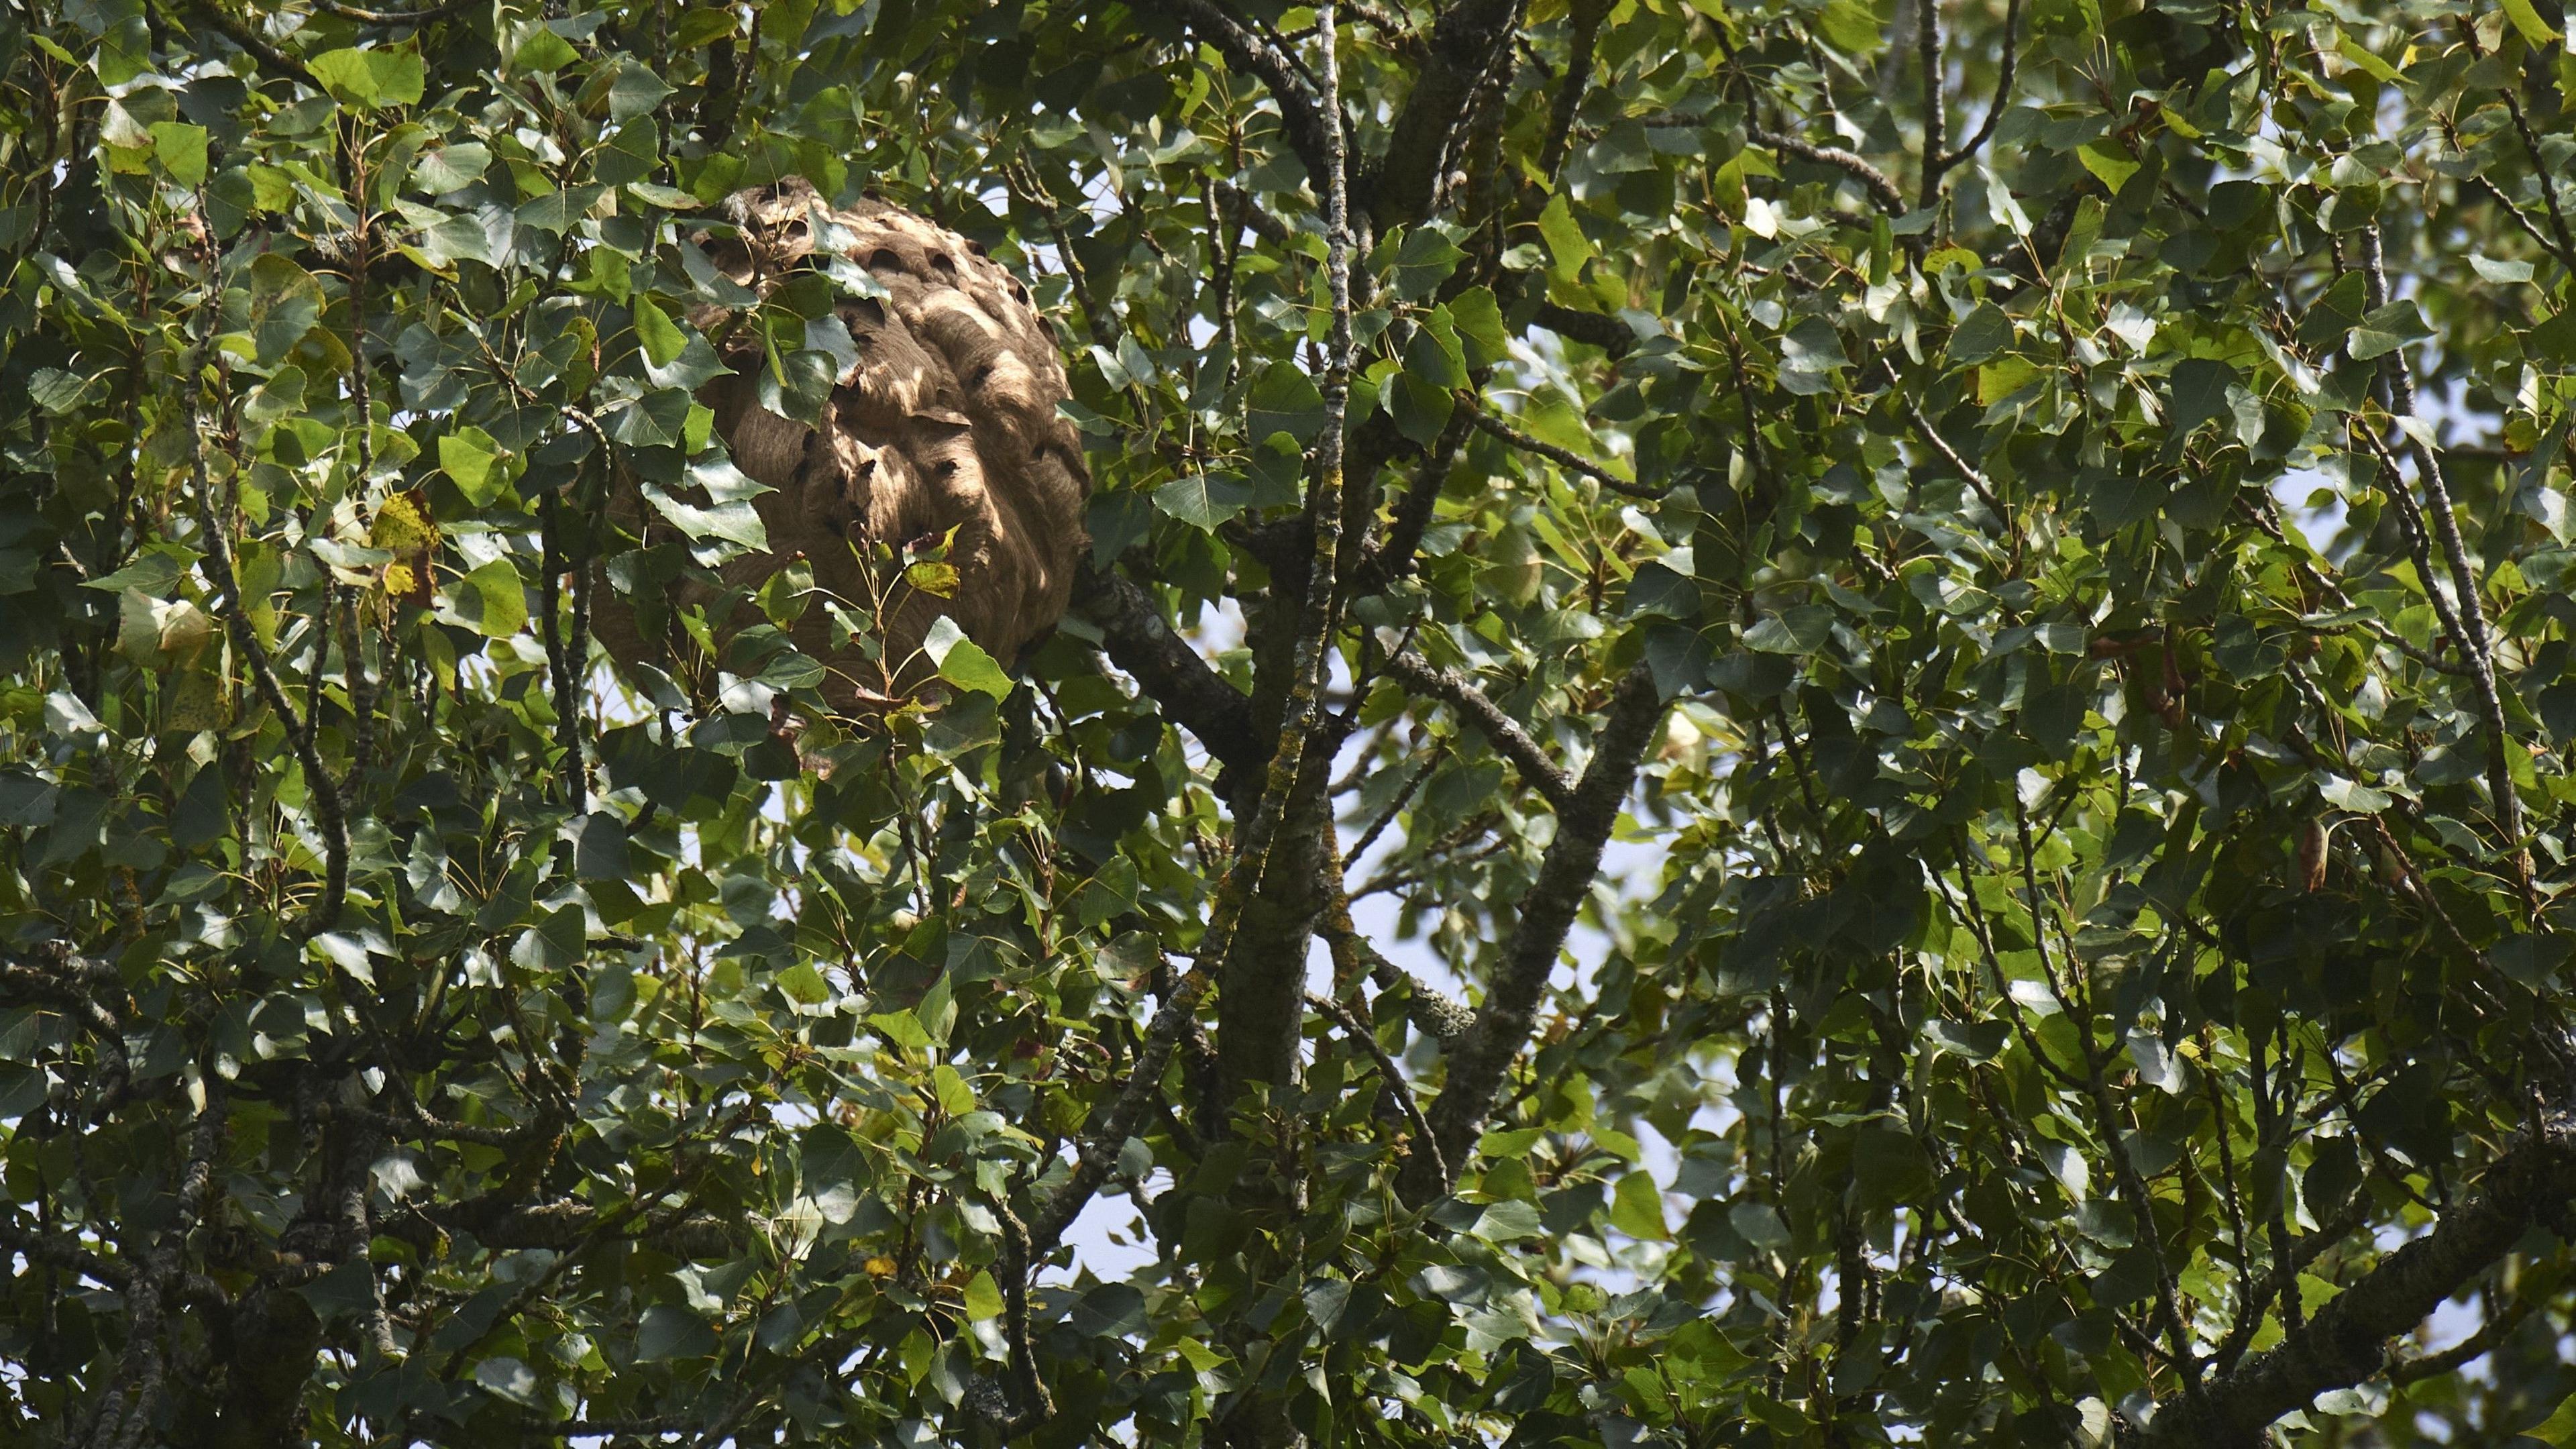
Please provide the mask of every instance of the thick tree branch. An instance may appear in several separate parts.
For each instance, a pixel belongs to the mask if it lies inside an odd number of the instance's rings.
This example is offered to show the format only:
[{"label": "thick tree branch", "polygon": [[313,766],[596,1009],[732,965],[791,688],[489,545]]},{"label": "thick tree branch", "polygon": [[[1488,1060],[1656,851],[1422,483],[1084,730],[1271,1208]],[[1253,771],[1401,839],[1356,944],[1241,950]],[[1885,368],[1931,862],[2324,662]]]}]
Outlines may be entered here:
[{"label": "thick tree branch", "polygon": [[[1429,1115],[1446,1160],[1461,1165],[1483,1127],[1507,1069],[1529,1041],[1549,975],[1598,872],[1602,852],[1634,780],[1637,766],[1665,708],[1648,665],[1639,663],[1622,677],[1593,757],[1557,823],[1556,834],[1542,858],[1536,880],[1522,900],[1521,916],[1508,936],[1474,1025],[1451,1046],[1449,1076]],[[1416,1177],[1412,1185],[1424,1189],[1429,1183]]]},{"label": "thick tree branch", "polygon": [[1576,793],[1576,780],[1553,761],[1525,728],[1508,716],[1463,673],[1432,664],[1416,651],[1409,648],[1387,660],[1387,672],[1416,691],[1448,704],[1475,725],[1517,769],[1524,781],[1547,797],[1551,805],[1561,812],[1569,808]]},{"label": "thick tree branch", "polygon": [[1923,136],[1918,206],[1929,209],[1935,202],[1944,165],[1944,153],[1948,145],[1939,0],[1915,0],[1916,36],[1920,77]]},{"label": "thick tree branch", "polygon": [[2490,1268],[2534,1226],[2576,1237],[2576,1125],[2562,1116],[2504,1153],[2491,1165],[2475,1191],[2457,1202],[2427,1233],[2397,1248],[2273,1348],[2204,1383],[2200,1414],[2179,1403],[2163,1410],[2148,1429],[2145,1442],[2152,1446],[2252,1446],[2262,1443],[2265,1428],[2282,1415],[2304,1407],[2320,1392],[2363,1382],[2388,1368],[2390,1341],[2410,1331],[2443,1302]]},{"label": "thick tree branch", "polygon": [[1568,151],[1576,117],[1590,79],[1599,29],[1611,7],[1607,0],[1573,0],[1570,9],[1569,61],[1554,101],[1547,135],[1540,159],[1540,174],[1547,186],[1555,187]]},{"label": "thick tree branch", "polygon": [[1365,183],[1366,207],[1378,233],[1419,221],[1431,212],[1438,194],[1439,170],[1459,126],[1465,121],[1474,90],[1494,61],[1497,48],[1507,44],[1520,10],[1519,0],[1452,0],[1434,27],[1420,73],[1389,131],[1389,145]]},{"label": "thick tree branch", "polygon": [[1614,360],[1633,350],[1637,342],[1636,334],[1622,321],[1600,313],[1585,311],[1550,302],[1540,304],[1534,319],[1537,324],[1571,340],[1600,348]]},{"label": "thick tree branch", "polygon": [[[1239,826],[1235,857],[1217,888],[1195,966],[1178,982],[1148,1027],[1129,1081],[1100,1120],[1100,1128],[1080,1142],[1071,1172],[1049,1195],[1029,1227],[1026,1262],[1044,1259],[1106,1178],[1122,1146],[1157,1101],[1170,1055],[1221,968],[1229,971],[1248,899],[1265,880],[1275,837],[1292,814],[1319,712],[1318,697],[1334,622],[1335,574],[1339,550],[1347,397],[1352,352],[1351,239],[1347,166],[1337,126],[1323,140],[1324,217],[1327,235],[1326,280],[1334,312],[1321,391],[1326,420],[1304,512],[1314,548],[1293,654],[1290,688],[1259,801]],[[1329,3],[1318,9],[1324,106],[1337,110],[1339,71],[1334,45],[1334,8]],[[1320,789],[1329,783],[1329,758],[1312,771]],[[1298,986],[1290,984],[1291,1032]]]},{"label": "thick tree branch", "polygon": [[1244,694],[1216,673],[1188,642],[1175,633],[1144,589],[1116,571],[1096,571],[1086,561],[1077,575],[1074,603],[1103,633],[1105,650],[1113,663],[1136,679],[1144,691],[1198,738],[1211,755],[1228,768],[1255,769],[1261,765],[1264,752],[1253,727],[1250,703]]},{"label": "thick tree branch", "polygon": [[1328,121],[1324,105],[1287,54],[1269,40],[1243,24],[1213,0],[1162,0],[1162,4],[1184,21],[1188,29],[1216,48],[1230,63],[1261,80],[1279,108],[1285,135],[1319,188],[1323,187],[1333,156],[1339,151],[1339,119]]}]

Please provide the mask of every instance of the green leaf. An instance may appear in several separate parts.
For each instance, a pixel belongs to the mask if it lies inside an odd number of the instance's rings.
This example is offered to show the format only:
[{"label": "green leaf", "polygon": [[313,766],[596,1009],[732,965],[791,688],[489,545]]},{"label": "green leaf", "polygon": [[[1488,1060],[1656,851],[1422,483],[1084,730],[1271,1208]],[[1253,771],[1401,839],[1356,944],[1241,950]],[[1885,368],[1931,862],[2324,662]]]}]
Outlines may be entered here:
[{"label": "green leaf", "polygon": [[1977,395],[1980,405],[1991,406],[2018,391],[2039,373],[2037,367],[2029,361],[2016,355],[2008,355],[1982,365],[1977,369]]},{"label": "green leaf", "polygon": [[500,462],[498,444],[479,427],[468,425],[438,438],[436,446],[440,468],[475,507],[490,505],[510,478],[508,468]]},{"label": "green leaf", "polygon": [[1392,289],[1397,297],[1410,301],[1430,296],[1466,256],[1450,238],[1432,225],[1427,224],[1407,230],[1401,239],[1391,270]]},{"label": "green leaf", "polygon": [[2550,24],[2530,0],[2499,0],[2501,8],[2528,45],[2537,50],[2556,42],[2560,37],[2558,29]]},{"label": "green leaf", "polygon": [[488,1391],[513,1403],[532,1408],[538,1407],[539,1378],[523,1360],[508,1356],[496,1356],[477,1363],[474,1370],[475,1382]]},{"label": "green leaf", "polygon": [[989,1271],[978,1270],[969,1280],[963,1289],[963,1307],[970,1321],[984,1321],[999,1317],[1004,1310],[1002,1295]]},{"label": "green leaf", "polygon": [[1314,381],[1293,364],[1282,361],[1270,363],[1257,377],[1247,398],[1250,440],[1256,442],[1283,431],[1302,444],[1312,442],[1322,429],[1324,418],[1322,396]]},{"label": "green leaf", "polygon": [[2349,354],[2355,361],[2368,361],[2392,352],[2408,342],[2431,337],[2433,333],[2413,301],[2402,299],[2369,312],[2350,332]]},{"label": "green leaf", "polygon": [[1663,1241],[1669,1237],[1660,1190],[1651,1175],[1641,1169],[1622,1174],[1615,1188],[1609,1218],[1612,1227],[1642,1241]]},{"label": "green leaf", "polygon": [[207,168],[208,131],[202,126],[176,122],[154,122],[150,128],[155,154],[164,169],[183,186],[194,187],[203,181]]},{"label": "green leaf", "polygon": [[638,293],[631,302],[639,341],[648,360],[657,367],[666,367],[677,361],[686,350],[689,337],[667,314],[648,297]]},{"label": "green leaf", "polygon": [[1884,34],[1876,8],[1864,0],[1830,0],[1817,19],[1818,28],[1833,46],[1857,56],[1869,56],[1884,47]]},{"label": "green leaf", "polygon": [[570,43],[551,29],[540,26],[512,53],[510,70],[526,74],[549,74],[579,59],[578,53]]},{"label": "green leaf", "polygon": [[811,961],[799,960],[778,973],[775,979],[776,986],[790,1001],[802,1006],[817,1006],[829,1001],[833,994],[830,985]]},{"label": "green leaf", "polygon": [[490,162],[490,151],[484,143],[465,141],[424,152],[414,164],[412,182],[422,191],[433,195],[460,190],[481,177]]},{"label": "green leaf", "polygon": [[1193,474],[1174,480],[1155,489],[1152,496],[1156,510],[1210,534],[1218,525],[1240,514],[1250,501],[1253,490],[1241,480]]},{"label": "green leaf", "polygon": [[2554,1412],[2541,1422],[2521,1431],[2521,1436],[2563,1449],[2576,1444],[2576,1396],[2572,1396],[2560,1403]]},{"label": "green leaf", "polygon": [[306,68],[333,98],[345,104],[371,109],[377,103],[378,93],[374,67],[366,52],[355,49],[336,49],[306,60]]},{"label": "green leaf", "polygon": [[1505,1199],[1485,1206],[1469,1230],[1470,1235],[1487,1242],[1502,1244],[1543,1236],[1545,1228],[1535,1204],[1517,1199]]},{"label": "green leaf", "polygon": [[716,1353],[718,1342],[715,1333],[703,1320],[687,1309],[669,1304],[657,1304],[646,1309],[639,1322],[636,1344],[636,1358],[646,1362],[708,1357]]},{"label": "green leaf", "polygon": [[2077,152],[2079,162],[2115,197],[2130,179],[2142,166],[2120,142],[2106,137],[2086,143]]},{"label": "green leaf", "polygon": [[918,1050],[930,1045],[932,1040],[913,1011],[904,1010],[895,1012],[871,1014],[868,1019],[887,1039],[899,1047],[910,1050]]},{"label": "green leaf", "polygon": [[1803,655],[1814,653],[1828,639],[1835,615],[1831,608],[1821,605],[1800,605],[1761,619],[1745,632],[1743,639],[1746,648],[1762,652]]},{"label": "green leaf", "polygon": [[1944,353],[1951,363],[1961,365],[1982,363],[2009,349],[2014,343],[2014,331],[2009,318],[1992,302],[1978,304],[1953,330]]},{"label": "green leaf", "polygon": [[1508,338],[1495,296],[1489,288],[1480,285],[1465,289],[1445,304],[1465,349],[1468,366],[1478,369],[1492,368],[1508,358]]},{"label": "green leaf", "polygon": [[307,60],[307,68],[333,98],[346,105],[367,109],[416,104],[425,92],[425,67],[420,55],[408,50],[374,49],[336,49]]},{"label": "green leaf", "polygon": [[2238,373],[2226,363],[2206,358],[2189,358],[2177,364],[2170,378],[2170,409],[2167,424],[2176,437],[2186,436],[2205,422],[2230,417],[2229,389],[2239,383]]},{"label": "green leaf", "polygon": [[1595,255],[1592,244],[1572,216],[1563,194],[1552,195],[1539,218],[1539,230],[1552,259],[1551,277],[1570,286],[1577,282],[1583,265]]},{"label": "green leaf", "polygon": [[1014,682],[984,650],[966,637],[953,618],[943,615],[931,625],[923,640],[923,648],[935,664],[942,679],[960,688],[982,692],[997,700],[1009,696]]},{"label": "green leaf", "polygon": [[641,64],[630,63],[620,68],[608,94],[611,119],[619,123],[650,113],[675,91],[670,84]]},{"label": "green leaf", "polygon": [[498,639],[515,636],[528,621],[524,583],[514,561],[502,556],[472,571],[455,587],[457,593],[475,602],[475,611],[468,621],[486,636]]}]

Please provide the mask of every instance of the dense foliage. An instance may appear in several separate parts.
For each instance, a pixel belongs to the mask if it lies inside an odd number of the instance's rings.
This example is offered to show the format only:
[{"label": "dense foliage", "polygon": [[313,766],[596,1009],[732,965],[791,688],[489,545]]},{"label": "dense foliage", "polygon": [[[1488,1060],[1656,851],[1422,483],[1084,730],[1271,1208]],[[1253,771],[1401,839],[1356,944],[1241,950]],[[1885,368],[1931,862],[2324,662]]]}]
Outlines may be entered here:
[{"label": "dense foliage", "polygon": [[[507,1],[374,10],[340,0],[9,0],[0,17],[0,1391],[12,1443],[91,1446],[542,1442],[1708,1445],[2568,1442],[2576,1131],[2564,890],[2576,877],[2576,556],[2567,441],[2576,395],[2576,73],[2550,0],[2009,0],[1449,0],[1424,4]],[[946,637],[936,686],[899,711],[835,719],[788,626],[818,610],[863,646],[879,601],[820,596],[800,566],[681,620],[670,668],[609,666],[586,622],[765,543],[700,389],[748,337],[776,412],[820,417],[848,348],[832,309],[866,273],[822,266],[754,293],[706,265],[733,193],[795,175],[845,202],[869,187],[982,243],[1062,326],[1095,491],[1074,614],[1018,661]],[[1132,1204],[1160,1263],[1102,1283],[1070,1255]]]}]

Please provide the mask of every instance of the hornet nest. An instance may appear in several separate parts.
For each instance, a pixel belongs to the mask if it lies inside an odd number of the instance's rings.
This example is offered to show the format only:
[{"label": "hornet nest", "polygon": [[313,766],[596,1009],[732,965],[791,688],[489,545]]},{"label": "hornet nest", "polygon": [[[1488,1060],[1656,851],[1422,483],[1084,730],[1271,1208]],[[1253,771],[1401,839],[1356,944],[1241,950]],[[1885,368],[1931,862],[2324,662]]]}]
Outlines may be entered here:
[{"label": "hornet nest", "polygon": [[[1075,429],[1056,410],[1069,393],[1053,324],[1033,310],[1027,288],[970,240],[875,197],[834,208],[801,178],[734,194],[725,205],[735,231],[700,243],[718,270],[760,296],[836,251],[874,278],[884,297],[841,296],[834,306],[858,355],[835,381],[814,427],[760,405],[764,352],[756,327],[738,326],[718,344],[732,371],[699,389],[739,470],[775,490],[754,500],[770,547],[728,561],[717,571],[725,589],[753,590],[802,554],[822,595],[874,613],[874,654],[861,638],[835,649],[829,612],[809,606],[788,631],[797,649],[827,666],[823,694],[837,710],[862,713],[895,705],[937,673],[920,646],[942,615],[1006,668],[1064,614],[1085,538],[1083,511],[1090,483]],[[621,663],[668,661],[623,598],[598,599],[596,637]],[[667,605],[714,607],[725,591],[682,580],[664,594]],[[747,602],[714,624],[720,644],[759,618]],[[641,498],[628,491],[613,508],[638,533],[649,526]],[[905,566],[935,554],[944,539],[954,578]],[[723,325],[724,310],[704,307],[691,319],[712,333]]]}]

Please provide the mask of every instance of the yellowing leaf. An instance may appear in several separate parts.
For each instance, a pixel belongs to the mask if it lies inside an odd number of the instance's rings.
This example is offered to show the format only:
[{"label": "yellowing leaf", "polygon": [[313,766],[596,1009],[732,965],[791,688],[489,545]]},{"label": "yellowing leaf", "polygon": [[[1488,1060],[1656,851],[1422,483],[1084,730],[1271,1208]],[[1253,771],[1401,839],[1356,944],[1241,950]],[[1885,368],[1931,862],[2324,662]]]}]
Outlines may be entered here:
[{"label": "yellowing leaf", "polygon": [[431,567],[443,540],[421,492],[413,490],[387,497],[370,528],[368,545],[395,555],[384,567],[381,583],[389,596],[426,608],[432,600]]}]

